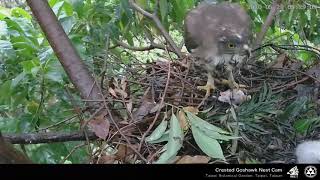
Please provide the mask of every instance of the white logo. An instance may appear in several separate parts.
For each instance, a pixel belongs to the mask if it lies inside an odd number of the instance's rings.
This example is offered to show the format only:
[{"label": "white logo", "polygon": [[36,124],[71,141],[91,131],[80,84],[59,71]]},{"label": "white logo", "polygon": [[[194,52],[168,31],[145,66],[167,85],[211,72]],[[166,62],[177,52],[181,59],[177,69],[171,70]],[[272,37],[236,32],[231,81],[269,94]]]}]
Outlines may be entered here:
[{"label": "white logo", "polygon": [[314,166],[308,166],[304,169],[304,173],[306,177],[310,178],[314,178],[317,174],[317,168]]},{"label": "white logo", "polygon": [[290,178],[298,178],[299,171],[297,167],[298,166],[296,166],[292,168],[286,173],[290,175]]}]

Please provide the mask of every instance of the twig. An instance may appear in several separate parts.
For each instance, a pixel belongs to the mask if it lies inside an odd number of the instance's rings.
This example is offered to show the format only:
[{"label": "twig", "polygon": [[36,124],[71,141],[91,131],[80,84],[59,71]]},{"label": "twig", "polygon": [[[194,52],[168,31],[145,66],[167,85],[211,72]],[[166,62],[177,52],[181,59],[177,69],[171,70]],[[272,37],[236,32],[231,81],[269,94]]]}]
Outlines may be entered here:
[{"label": "twig", "polygon": [[[165,46],[152,42],[151,43],[149,46],[143,47],[137,47],[131,46],[123,42],[119,41],[115,42],[120,46],[127,49],[135,51],[149,51],[155,49],[159,49],[166,50]],[[175,51],[170,48],[169,47],[169,51],[173,52]],[[118,46],[115,46],[113,47],[108,48],[111,49],[116,47]]]},{"label": "twig", "polygon": [[[125,140],[128,144],[128,145],[140,158],[142,160],[147,163],[147,159],[146,159],[134,148],[129,140],[121,130],[116,122],[113,118],[113,115],[112,115],[109,107],[106,101],[103,102],[104,107],[106,110],[109,116],[107,117],[109,117],[111,121],[110,122],[115,125],[116,128],[119,133]],[[99,90],[102,95],[103,93],[99,87]]]},{"label": "twig", "polygon": [[161,99],[160,105],[158,110],[155,116],[153,121],[149,126],[148,128],[143,135],[141,139],[141,140],[138,151],[140,151],[143,143],[148,133],[150,132],[159,116],[161,111],[160,111],[162,106],[163,106],[164,101],[168,87],[170,80],[171,64],[169,63],[167,79],[165,88],[162,96]]},{"label": "twig", "polygon": [[78,116],[79,115],[75,115],[71,117],[64,120],[58,122],[52,125],[50,125],[44,128],[40,129],[39,130],[39,131],[43,131],[48,129],[51,128],[56,127],[54,126],[59,126],[61,124],[71,120]]},{"label": "twig", "polygon": [[[235,109],[233,104],[232,103],[230,110],[233,118],[236,122],[236,126],[234,130],[234,136],[238,137],[239,135],[239,120],[237,116],[237,113]],[[231,153],[233,156],[236,152],[238,147],[238,140],[237,138],[232,140]]]},{"label": "twig", "polygon": [[305,77],[300,80],[292,82],[288,84],[285,84],[285,85],[273,88],[272,89],[273,91],[277,89],[279,89],[279,90],[274,92],[274,94],[281,92],[294,86],[308,80],[309,78],[310,77]]},{"label": "twig", "polygon": [[63,164],[76,150],[86,145],[86,143],[82,143],[84,144],[80,144],[74,147],[73,148],[70,152],[64,159],[60,161],[60,164]]},{"label": "twig", "polygon": [[129,0],[129,2],[134,9],[146,17],[151,19],[152,20],[153,20],[157,27],[160,31],[166,40],[168,44],[172,47],[175,53],[181,58],[182,56],[181,51],[180,51],[175,43],[170,36],[171,35],[167,32],[156,14],[152,14],[148,12],[143,9],[132,0]]},{"label": "twig", "polygon": [[260,32],[257,37],[257,39],[255,43],[254,48],[255,48],[261,45],[263,38],[264,40],[265,35],[273,20],[275,16],[279,9],[278,7],[280,6],[281,2],[281,0],[273,0],[273,1],[272,5],[271,10],[270,10],[265,22],[262,27]]}]

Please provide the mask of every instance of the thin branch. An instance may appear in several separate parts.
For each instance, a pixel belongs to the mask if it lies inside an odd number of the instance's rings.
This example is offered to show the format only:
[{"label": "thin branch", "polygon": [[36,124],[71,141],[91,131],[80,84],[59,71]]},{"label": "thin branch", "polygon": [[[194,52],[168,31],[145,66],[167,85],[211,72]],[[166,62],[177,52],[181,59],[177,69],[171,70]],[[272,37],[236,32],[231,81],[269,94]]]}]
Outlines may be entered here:
[{"label": "thin branch", "polygon": [[[61,142],[74,141],[81,141],[86,140],[85,134],[82,132],[73,132],[69,133],[61,132],[45,132],[41,133],[32,133],[18,134],[20,135],[14,134],[3,134],[4,138],[9,141],[13,144],[30,144],[49,143]],[[88,132],[88,138],[91,140],[95,140],[99,138],[92,132]]]},{"label": "thin branch", "polygon": [[86,143],[82,143],[84,144],[80,144],[74,147],[73,148],[69,153],[64,159],[60,161],[60,164],[63,164],[76,150],[86,145]]},{"label": "thin branch", "polygon": [[[117,123],[114,119],[110,109],[106,101],[103,101],[103,106],[101,107],[104,107],[108,114],[108,118],[109,118],[111,123],[114,124],[117,130],[121,136],[122,137],[123,137],[128,144],[128,145],[140,158],[142,160],[145,162],[147,162],[147,159],[146,159],[141,155],[139,151],[132,146],[132,144],[124,133],[122,132]],[[103,93],[100,88],[100,93],[103,94]]]},{"label": "thin branch", "polygon": [[151,19],[152,20],[153,20],[157,27],[160,31],[166,40],[168,44],[172,47],[175,53],[180,57],[182,57],[181,51],[180,50],[172,39],[169,34],[165,29],[158,17],[154,14],[152,14],[148,12],[143,9],[132,0],[129,0],[129,2],[134,9],[146,17]]},{"label": "thin branch", "polygon": [[153,121],[149,126],[148,128],[143,135],[141,139],[141,140],[138,151],[140,151],[143,143],[144,143],[144,141],[146,137],[153,127],[160,114],[161,110],[160,112],[162,105],[163,107],[164,100],[166,95],[170,80],[171,70],[171,64],[169,63],[167,78],[166,84],[161,100],[159,108],[155,116]]},{"label": "thin branch", "polygon": [[71,117],[64,120],[58,122],[54,124],[48,126],[44,128],[39,129],[39,131],[43,131],[49,129],[60,125],[77,117],[79,115],[75,115]]},{"label": "thin branch", "polygon": [[271,24],[275,16],[279,9],[278,7],[280,7],[281,1],[282,0],[273,0],[272,6],[266,19],[259,34],[257,35],[257,39],[255,43],[255,48],[261,45],[262,42],[265,36],[267,31]]},{"label": "thin branch", "polygon": [[[116,48],[114,47],[120,46],[126,49],[132,50],[135,51],[149,51],[155,49],[159,49],[166,50],[166,47],[162,45],[152,42],[151,43],[149,46],[143,47],[137,47],[131,46],[123,42],[119,41],[117,41],[117,46],[111,47],[108,49]],[[169,51],[174,52],[170,47]]]}]

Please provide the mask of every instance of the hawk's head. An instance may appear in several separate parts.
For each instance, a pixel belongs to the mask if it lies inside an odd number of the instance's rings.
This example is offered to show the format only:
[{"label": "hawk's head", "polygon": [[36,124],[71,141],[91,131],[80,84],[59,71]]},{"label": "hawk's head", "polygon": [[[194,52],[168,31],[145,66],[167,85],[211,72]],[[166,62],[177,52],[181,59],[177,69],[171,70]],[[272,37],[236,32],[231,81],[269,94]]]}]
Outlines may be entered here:
[{"label": "hawk's head", "polygon": [[203,3],[188,13],[185,19],[185,43],[188,50],[190,52],[195,56],[199,57],[209,68],[209,70],[220,64],[227,64],[233,66],[237,66],[249,55],[251,40],[251,21],[249,16],[246,12],[240,5],[232,3],[225,3],[227,2],[215,5]]}]

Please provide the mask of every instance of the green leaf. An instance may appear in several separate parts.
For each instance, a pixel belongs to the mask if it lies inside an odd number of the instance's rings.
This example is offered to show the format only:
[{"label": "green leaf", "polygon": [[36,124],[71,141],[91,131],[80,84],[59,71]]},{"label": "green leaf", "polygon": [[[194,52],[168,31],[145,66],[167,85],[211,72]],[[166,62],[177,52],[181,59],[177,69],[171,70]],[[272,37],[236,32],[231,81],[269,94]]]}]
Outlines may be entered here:
[{"label": "green leaf", "polygon": [[128,33],[125,33],[125,37],[129,45],[134,46],[134,43],[132,34],[130,32],[126,32]]},{"label": "green leaf", "polygon": [[162,137],[165,132],[165,131],[167,127],[168,121],[164,120],[158,125],[158,126],[151,134],[151,135],[146,138],[147,143],[148,142],[157,140]]},{"label": "green leaf", "polygon": [[[201,129],[202,130],[203,130],[203,133],[207,136],[214,139],[227,141],[229,140],[241,138],[241,137],[230,136],[219,134],[218,132],[210,131],[204,130],[206,129]],[[201,128],[198,127],[196,128],[200,128],[199,129]]]},{"label": "green leaf", "polygon": [[222,149],[220,145],[217,140],[210,137],[203,133],[200,129],[195,126],[191,126],[193,136],[197,144],[204,153],[213,158],[215,158],[225,160]]},{"label": "green leaf", "polygon": [[39,104],[37,102],[33,101],[29,101],[26,106],[26,108],[28,111],[29,112],[32,114],[36,114],[38,110],[39,106]]},{"label": "green leaf", "polygon": [[8,29],[6,22],[4,21],[0,21],[0,38],[1,36],[5,36],[8,34],[8,30],[7,27]]},{"label": "green leaf", "polygon": [[10,9],[3,7],[0,6],[0,18],[1,20],[6,17],[10,17],[11,15]]},{"label": "green leaf", "polygon": [[18,50],[15,51],[19,52],[23,53],[21,54],[32,56],[32,55],[36,50],[37,52],[37,46],[29,39],[24,36],[20,36],[18,37],[12,37],[11,40],[12,43],[14,48]]},{"label": "green leaf", "polygon": [[84,1],[82,0],[70,0],[70,4],[71,2],[73,9],[74,7],[74,11],[79,15],[77,16],[81,17],[85,14],[83,13],[87,13],[84,11]]},{"label": "green leaf", "polygon": [[310,131],[310,128],[314,126],[311,126],[315,123],[319,124],[320,122],[320,118],[316,117],[316,118],[305,119],[301,119],[294,122],[294,125],[293,125],[297,132],[301,133],[299,134],[304,134],[308,132],[309,129]]},{"label": "green leaf", "polygon": [[171,2],[174,10],[175,19],[177,23],[178,23],[182,22],[184,17],[185,17],[185,11],[186,11],[183,3],[180,2],[180,0],[175,0]]},{"label": "green leaf", "polygon": [[19,34],[16,35],[23,34],[24,34],[25,31],[21,28],[20,24],[19,24],[13,20],[8,18],[6,19],[5,20],[9,29],[10,30],[12,31],[13,30],[17,31]]},{"label": "green leaf", "polygon": [[[12,45],[10,41],[0,40],[0,56],[2,56],[2,58],[7,57],[14,57],[15,53],[15,52]],[[6,59],[1,59],[0,62],[5,60]]]},{"label": "green leaf", "polygon": [[62,18],[59,20],[65,32],[68,34],[70,33],[72,29],[76,22],[76,21],[75,17],[71,16],[70,17],[66,17]]},{"label": "green leaf", "polygon": [[161,18],[162,22],[164,22],[167,16],[168,12],[168,1],[166,0],[160,0],[159,3]]},{"label": "green leaf", "polygon": [[258,5],[257,0],[247,0],[248,3],[252,11],[256,14],[258,14]]},{"label": "green leaf", "polygon": [[18,108],[22,105],[26,105],[24,104],[28,101],[27,100],[28,95],[27,90],[24,90],[17,92],[13,95],[15,96],[11,96],[13,101],[12,106],[14,108]]},{"label": "green leaf", "polygon": [[62,83],[63,83],[63,79],[64,71],[60,63],[56,60],[49,60],[44,69],[45,74],[44,75],[45,78],[55,82]]},{"label": "green leaf", "polygon": [[148,0],[136,0],[136,3],[141,7],[144,9],[147,9],[148,7]]},{"label": "green leaf", "polygon": [[66,13],[67,16],[72,16],[73,14],[73,8],[72,4],[68,3],[70,2],[65,1],[63,8]]},{"label": "green leaf", "polygon": [[280,114],[278,118],[282,121],[289,121],[293,119],[298,116],[301,112],[305,110],[307,102],[308,102],[308,97],[304,96],[301,97],[297,99],[288,106],[286,108],[282,114]]},{"label": "green leaf", "polygon": [[34,60],[24,61],[20,63],[22,65],[23,69],[23,71],[27,74],[32,74],[33,76],[37,76],[36,75],[40,68],[39,66],[40,64],[39,65],[39,60],[35,59]]},{"label": "green leaf", "polygon": [[28,12],[21,8],[17,7],[15,9],[14,7],[11,11],[11,15],[17,17],[22,17],[27,19],[30,20],[32,19],[32,17]]},{"label": "green leaf", "polygon": [[52,7],[57,3],[62,1],[60,0],[49,0],[48,2],[51,8]]},{"label": "green leaf", "polygon": [[207,131],[211,131],[223,134],[230,134],[230,133],[222,129],[207,122],[198,117],[192,113],[187,111],[186,112],[187,116],[191,123],[191,125]]},{"label": "green leaf", "polygon": [[183,133],[179,122],[177,118],[173,113],[170,122],[169,139],[167,145],[166,143],[167,148],[165,152],[163,153],[155,163],[157,164],[170,163],[176,156],[178,152],[182,146],[183,140]]},{"label": "green leaf", "polygon": [[60,2],[55,3],[53,7],[52,8],[53,11],[57,17],[58,17],[63,6],[65,2],[64,1],[60,1]]},{"label": "green leaf", "polygon": [[299,52],[297,56],[298,58],[299,59],[305,62],[310,62],[312,55],[310,52],[304,51],[300,51],[302,52]]},{"label": "green leaf", "polygon": [[22,72],[12,80],[12,87],[15,88],[25,77],[25,72]]},{"label": "green leaf", "polygon": [[167,131],[158,139],[153,141],[149,141],[149,143],[154,144],[163,142],[167,142],[169,139],[169,131]]},{"label": "green leaf", "polygon": [[9,81],[5,81],[4,83],[0,85],[0,104],[9,104],[10,99],[12,92],[12,87],[11,89],[12,82],[10,79]]},{"label": "green leaf", "polygon": [[27,113],[23,114],[20,118],[19,116],[19,120],[17,124],[17,131],[20,132],[25,132],[25,133],[29,132],[34,129],[35,125],[36,124],[32,123],[34,116],[32,114]]}]

